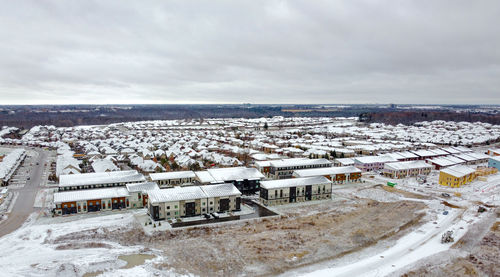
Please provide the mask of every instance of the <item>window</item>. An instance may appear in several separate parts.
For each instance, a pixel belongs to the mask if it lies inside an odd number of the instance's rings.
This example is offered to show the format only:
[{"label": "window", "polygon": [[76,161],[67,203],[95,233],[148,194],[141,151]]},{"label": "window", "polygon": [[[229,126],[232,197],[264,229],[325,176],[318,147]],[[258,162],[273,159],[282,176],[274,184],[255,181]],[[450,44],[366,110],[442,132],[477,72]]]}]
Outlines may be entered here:
[{"label": "window", "polygon": [[170,206],[167,206],[166,209],[169,210],[170,208]]},{"label": "window", "polygon": [[170,212],[167,212],[167,216],[170,216]]},{"label": "window", "polygon": [[[175,205],[175,209],[179,208],[177,207],[179,206]],[[177,212],[176,211],[176,213],[177,213]]]}]

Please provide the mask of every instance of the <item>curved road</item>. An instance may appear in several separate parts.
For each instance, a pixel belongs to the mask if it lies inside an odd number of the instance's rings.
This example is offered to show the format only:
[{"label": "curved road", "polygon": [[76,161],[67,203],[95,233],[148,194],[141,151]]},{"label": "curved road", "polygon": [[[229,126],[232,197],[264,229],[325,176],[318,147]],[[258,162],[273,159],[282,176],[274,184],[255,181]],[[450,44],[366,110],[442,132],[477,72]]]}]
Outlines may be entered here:
[{"label": "curved road", "polygon": [[43,174],[45,169],[44,165],[48,157],[48,152],[41,149],[27,149],[28,152],[36,152],[35,156],[32,160],[33,166],[30,166],[26,160],[21,166],[24,166],[30,168],[30,180],[28,180],[24,187],[16,189],[14,188],[8,190],[18,192],[18,196],[6,220],[0,223],[0,237],[10,233],[21,227],[31,213],[40,210],[40,208],[34,208],[34,204],[37,193],[42,187],[40,185],[43,181]]}]

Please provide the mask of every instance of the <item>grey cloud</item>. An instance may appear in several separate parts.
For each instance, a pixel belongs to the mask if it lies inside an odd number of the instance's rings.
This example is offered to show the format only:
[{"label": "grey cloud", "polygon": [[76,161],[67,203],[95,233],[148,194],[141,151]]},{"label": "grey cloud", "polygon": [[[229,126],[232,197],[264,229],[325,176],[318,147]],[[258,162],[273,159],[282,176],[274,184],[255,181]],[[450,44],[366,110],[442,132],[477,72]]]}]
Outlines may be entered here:
[{"label": "grey cloud", "polygon": [[500,1],[453,1],[147,1],[3,1],[0,13],[0,104],[69,103],[371,103],[376,102],[413,103],[500,103],[500,37],[497,30],[500,25]]}]

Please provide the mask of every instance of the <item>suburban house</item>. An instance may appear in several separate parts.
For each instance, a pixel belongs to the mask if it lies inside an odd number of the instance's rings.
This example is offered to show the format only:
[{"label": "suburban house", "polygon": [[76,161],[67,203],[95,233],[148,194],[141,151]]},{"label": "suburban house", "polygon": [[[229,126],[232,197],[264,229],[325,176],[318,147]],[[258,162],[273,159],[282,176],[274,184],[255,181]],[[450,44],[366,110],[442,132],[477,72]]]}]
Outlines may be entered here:
[{"label": "suburban house", "polygon": [[316,168],[320,168],[331,167],[332,163],[326,159],[286,159],[282,160],[276,160],[270,162],[270,169],[269,176],[274,179],[284,179],[291,178],[295,170]]},{"label": "suburban house", "polygon": [[227,183],[225,184],[220,184],[201,186],[196,186],[176,187],[149,191],[148,212],[153,220],[168,220],[181,217],[187,217],[200,215],[215,212],[220,213],[224,212],[237,211],[241,209],[241,193],[233,184]]},{"label": "suburban house", "polygon": [[324,168],[308,169],[298,170],[294,171],[293,176],[295,178],[311,177],[318,176],[322,176],[328,179],[334,184],[342,184],[356,182],[361,182],[361,170],[353,166],[346,166],[344,167],[330,167]]},{"label": "suburban house", "polygon": [[102,172],[106,172],[117,171],[120,169],[109,159],[97,159],[92,162],[92,167],[94,171],[95,172],[97,173]]},{"label": "suburban house", "polygon": [[469,167],[464,165],[457,165],[450,167],[446,168],[440,171],[439,180],[439,184],[445,186],[455,187],[459,187],[463,185],[471,182],[475,179],[476,175],[475,173],[475,169]]},{"label": "suburban house", "polygon": [[80,174],[81,170],[80,165],[82,162],[78,160],[71,155],[59,155],[57,156],[56,167],[56,177],[58,177],[61,175]]},{"label": "suburban house", "polygon": [[152,182],[156,182],[161,188],[168,187],[178,186],[187,184],[192,185],[196,178],[196,174],[192,171],[178,171],[174,172],[152,173],[148,175]]},{"label": "suburban house", "polygon": [[392,178],[396,178],[415,177],[419,175],[427,175],[431,173],[432,165],[420,160],[417,161],[408,161],[400,162],[386,163],[383,170],[383,175]]},{"label": "suburban house", "polygon": [[315,177],[311,177],[261,181],[260,196],[261,203],[267,206],[277,205],[290,203],[324,199],[331,199],[332,182],[323,176],[317,176]]},{"label": "suburban house", "polygon": [[129,170],[127,171],[118,171],[95,173],[88,173],[72,175],[61,175],[59,178],[59,191],[76,190],[111,187],[124,186],[129,183],[136,183],[145,182],[146,180],[144,176],[135,170]]}]

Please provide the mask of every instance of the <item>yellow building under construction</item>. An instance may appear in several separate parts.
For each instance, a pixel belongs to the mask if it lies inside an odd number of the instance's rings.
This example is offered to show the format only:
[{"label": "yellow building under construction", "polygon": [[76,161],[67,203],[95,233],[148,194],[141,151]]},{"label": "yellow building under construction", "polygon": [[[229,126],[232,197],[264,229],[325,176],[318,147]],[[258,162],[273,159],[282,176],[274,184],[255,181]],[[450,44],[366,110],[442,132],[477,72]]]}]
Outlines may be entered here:
[{"label": "yellow building under construction", "polygon": [[465,184],[472,182],[476,177],[476,170],[467,166],[461,165],[454,165],[456,166],[449,167],[441,170],[439,177],[439,184],[444,186],[455,187],[460,187]]}]

